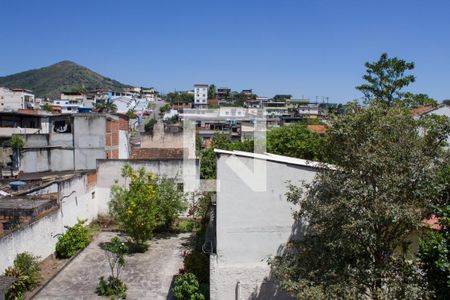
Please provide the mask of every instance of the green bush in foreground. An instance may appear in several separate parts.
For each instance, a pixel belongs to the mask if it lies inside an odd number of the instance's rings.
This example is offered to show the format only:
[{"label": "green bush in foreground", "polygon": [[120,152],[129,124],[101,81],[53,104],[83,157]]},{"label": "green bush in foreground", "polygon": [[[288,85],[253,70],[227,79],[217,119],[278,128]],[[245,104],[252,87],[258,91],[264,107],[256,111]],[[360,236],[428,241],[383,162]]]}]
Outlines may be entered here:
[{"label": "green bush in foreground", "polygon": [[76,252],[83,249],[88,246],[91,240],[93,234],[91,230],[85,225],[86,220],[79,220],[74,226],[70,227],[66,226],[65,228],[67,229],[65,233],[58,236],[58,241],[56,245],[56,253],[57,257],[62,258],[69,258],[76,254]]},{"label": "green bush in foreground", "polygon": [[14,261],[13,267],[7,268],[4,273],[5,276],[17,277],[17,281],[9,288],[6,294],[6,299],[13,300],[24,299],[24,294],[26,291],[30,291],[39,285],[41,279],[40,275],[40,271],[39,262],[40,257],[33,255],[27,252],[24,252],[17,255]]},{"label": "green bush in foreground", "polygon": [[205,299],[204,295],[200,293],[200,286],[198,281],[195,275],[191,273],[185,273],[183,274],[177,275],[175,281],[175,285],[172,291],[176,299],[181,300],[203,300]]}]

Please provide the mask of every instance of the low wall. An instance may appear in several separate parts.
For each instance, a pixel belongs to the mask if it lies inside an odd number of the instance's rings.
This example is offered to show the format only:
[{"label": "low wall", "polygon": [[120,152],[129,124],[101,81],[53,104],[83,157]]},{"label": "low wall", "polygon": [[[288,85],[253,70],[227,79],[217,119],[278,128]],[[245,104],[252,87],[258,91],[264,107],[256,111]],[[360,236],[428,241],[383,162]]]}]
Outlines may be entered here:
[{"label": "low wall", "polygon": [[65,230],[64,226],[71,226],[75,224],[78,219],[87,219],[89,222],[95,219],[98,213],[99,201],[105,200],[95,197],[95,186],[88,186],[87,174],[82,174],[58,183],[56,188],[55,184],[44,188],[43,191],[34,191],[33,194],[41,194],[45,192],[53,192],[57,189],[59,191],[60,207],[54,212],[28,225],[21,229],[14,231],[0,239],[0,273],[7,267],[12,265],[17,254],[26,251],[42,258],[42,259],[54,253],[57,240],[57,235],[63,233]]},{"label": "low wall", "polygon": [[[104,215],[108,214],[108,204],[110,197],[110,188],[116,181],[120,184],[124,184],[125,182],[121,176],[121,169],[126,163],[130,163],[133,168],[136,169],[143,167],[148,171],[153,173],[154,175],[163,176],[170,178],[174,178],[177,182],[182,183],[183,167],[183,160],[119,160],[97,160],[97,187],[96,192],[98,197],[103,200],[99,204],[99,209],[98,211],[100,215]],[[194,169],[196,166],[195,160],[191,160]]]}]

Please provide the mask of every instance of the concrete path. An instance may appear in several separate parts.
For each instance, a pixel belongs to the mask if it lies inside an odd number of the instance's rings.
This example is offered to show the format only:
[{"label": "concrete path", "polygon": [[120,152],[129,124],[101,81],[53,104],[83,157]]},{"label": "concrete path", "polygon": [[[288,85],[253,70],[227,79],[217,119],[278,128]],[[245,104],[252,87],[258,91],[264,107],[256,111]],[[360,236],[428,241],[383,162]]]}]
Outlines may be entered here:
[{"label": "concrete path", "polygon": [[[188,242],[189,234],[180,234],[156,238],[150,242],[149,250],[145,253],[126,256],[126,264],[120,276],[121,280],[128,284],[127,299],[172,299],[169,292],[173,278],[182,266],[182,252],[186,249],[184,245]],[[39,293],[34,299],[106,299],[95,294],[96,287],[100,276],[107,278],[110,271],[103,250],[98,246],[102,242],[108,241],[117,233],[103,232],[97,236],[95,240]]]}]

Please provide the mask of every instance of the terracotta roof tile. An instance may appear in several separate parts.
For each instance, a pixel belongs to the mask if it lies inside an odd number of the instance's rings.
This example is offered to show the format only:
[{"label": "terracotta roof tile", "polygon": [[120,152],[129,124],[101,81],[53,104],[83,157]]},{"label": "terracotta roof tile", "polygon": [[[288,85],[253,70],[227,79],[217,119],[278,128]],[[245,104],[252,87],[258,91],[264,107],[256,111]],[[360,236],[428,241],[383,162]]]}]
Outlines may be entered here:
[{"label": "terracotta roof tile", "polygon": [[435,108],[432,106],[422,106],[415,108],[411,110],[412,115],[414,116],[418,116],[424,114],[433,110]]},{"label": "terracotta roof tile", "polygon": [[308,130],[310,130],[312,132],[319,134],[325,134],[328,128],[324,125],[307,125]]}]

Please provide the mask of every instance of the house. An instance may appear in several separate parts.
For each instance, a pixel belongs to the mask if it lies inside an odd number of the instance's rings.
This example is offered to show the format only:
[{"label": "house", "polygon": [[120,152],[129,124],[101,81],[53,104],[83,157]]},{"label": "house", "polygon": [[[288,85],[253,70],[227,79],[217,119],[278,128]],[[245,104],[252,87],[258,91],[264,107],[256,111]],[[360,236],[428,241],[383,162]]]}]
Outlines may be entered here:
[{"label": "house", "polygon": [[20,136],[25,140],[25,144],[21,152],[21,157],[19,165],[19,170],[24,173],[29,173],[55,171],[86,170],[91,170],[96,168],[96,159],[110,159],[129,158],[130,148],[128,140],[128,116],[119,114],[106,114],[78,113],[74,114],[57,115],[50,117],[49,128],[49,133],[44,133],[24,134]]},{"label": "house", "polygon": [[62,113],[76,113],[80,110],[79,109],[84,107],[83,105],[83,101],[81,100],[68,100],[56,99],[58,100],[53,100],[52,105],[58,108],[56,109]]},{"label": "house", "polygon": [[19,109],[35,109],[35,97],[32,91],[23,89],[11,89],[3,87],[0,87],[0,111],[16,111]]},{"label": "house", "polygon": [[216,96],[218,100],[219,101],[228,99],[231,93],[231,89],[226,87],[222,87],[217,89]]},{"label": "house", "polygon": [[296,224],[292,211],[296,207],[285,198],[289,182],[293,184],[309,183],[313,181],[318,170],[323,166],[319,163],[295,158],[270,154],[260,154],[237,151],[228,151],[216,149],[217,159],[217,187],[215,208],[212,213],[213,217],[209,229],[209,238],[205,243],[204,248],[210,250],[210,299],[290,299],[280,291],[270,276],[270,267],[267,260],[279,254],[289,240],[301,238],[304,224]]},{"label": "house", "polygon": [[[412,111],[411,112],[414,118],[420,118],[421,116],[433,114],[433,115],[444,116],[450,118],[450,106],[443,104],[440,105],[436,107],[428,106],[422,106],[412,109]],[[447,142],[450,146],[450,135],[447,140]]]},{"label": "house", "polygon": [[14,134],[22,134],[45,133],[49,133],[49,118],[53,115],[50,113],[41,111],[31,110],[23,110],[21,109],[15,112],[10,112],[0,111],[0,139],[9,138]]},{"label": "house", "polygon": [[208,84],[194,84],[194,106],[200,108],[205,108],[207,107],[208,93]]}]

